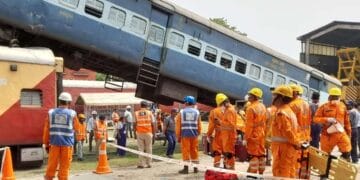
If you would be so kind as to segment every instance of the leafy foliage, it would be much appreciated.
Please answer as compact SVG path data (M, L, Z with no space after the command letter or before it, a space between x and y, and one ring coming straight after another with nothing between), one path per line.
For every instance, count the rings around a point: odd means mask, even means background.
M235 26L230 25L224 17L220 17L222 18L210 18L210 22L211 21L226 28L231 30L242 35L246 36L246 33L243 33L238 30Z

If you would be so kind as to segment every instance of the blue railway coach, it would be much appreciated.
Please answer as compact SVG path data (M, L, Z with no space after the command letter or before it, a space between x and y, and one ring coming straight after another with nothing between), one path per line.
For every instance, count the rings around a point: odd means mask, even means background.
M52 48L57 54L65 56L65 66L76 69L82 67L120 77L128 81L132 81L138 84L136 95L140 97L168 104L175 100L181 100L186 95L190 94L196 96L199 102L207 104L214 104L214 97L217 92L223 92L233 99L243 99L248 90L253 87L258 87L264 90L264 102L268 105L271 101L270 87L274 87L280 84L295 83L301 85L304 90L304 98L309 98L312 92L320 92L322 100L327 99L327 89L336 86L340 87L341 83L336 79L273 50L242 35L215 24L210 21L165 0L0 0L0 17L1 29L0 38L8 42L14 39L18 40L21 46L46 46Z

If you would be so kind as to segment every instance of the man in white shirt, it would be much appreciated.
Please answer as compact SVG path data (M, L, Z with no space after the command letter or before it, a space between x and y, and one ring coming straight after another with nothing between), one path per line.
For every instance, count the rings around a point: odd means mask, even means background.
M89 152L92 152L92 142L94 139L94 128L97 118L97 112L95 110L91 112L92 116L92 117L88 119L86 129L87 129L87 133L89 133Z
M124 116L126 124L126 134L128 138L129 136L129 132L130 134L130 138L133 138L133 134L135 139L136 139L136 134L133 127L133 121L134 123L133 117L131 111L131 107L129 104L126 108L126 111L124 112Z

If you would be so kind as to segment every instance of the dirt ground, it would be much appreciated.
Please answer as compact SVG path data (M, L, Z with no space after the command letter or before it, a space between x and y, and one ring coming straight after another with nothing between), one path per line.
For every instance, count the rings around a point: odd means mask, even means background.
M112 168L113 172L109 174L103 175L99 175L95 174L90 171L81 171L73 173L71 171L70 179L79 180L106 180L119 179L150 180L154 179L161 180L179 180L192 179L196 180L204 179L205 171L200 171L199 173L195 174L191 168L189 175L181 175L177 173L182 167L176 164L172 164L164 162L153 162L152 168L137 169L135 165L126 167L118 167ZM208 156L201 153L200 160L201 164L212 165L212 157ZM243 172L247 170L248 163L244 163L236 162L236 170L239 172ZM42 173L37 175L33 175L29 177L20 177L16 179L31 180L42 179ZM266 175L271 175L271 168L267 167L266 171ZM114 167L114 165L111 166Z

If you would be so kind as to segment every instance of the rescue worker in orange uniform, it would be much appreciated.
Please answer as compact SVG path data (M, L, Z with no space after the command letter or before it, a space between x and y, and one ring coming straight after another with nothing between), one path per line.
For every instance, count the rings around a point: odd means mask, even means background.
M224 159L224 167L227 169L235 169L235 145L237 136L236 129L237 114L234 107L230 104L230 102L228 98L225 94L221 93L217 93L216 98L215 97L216 103L219 107L222 114L222 119L220 119L220 131L221 141Z
M267 116L266 123L265 136L265 140L266 158L266 164L267 166L271 166L272 158L271 146L272 128L272 123L275 117L277 109L274 105L271 105L271 106L267 108Z
M147 109L148 105L149 104L145 101L141 101L140 103L141 109L135 112L135 116L134 127L136 132L137 142L138 147L139 151L147 153L152 154L152 148L153 138L155 135L155 130L156 132L155 125L155 117L154 117L152 112ZM151 158L146 157L139 155L139 160L137 168L144 168L146 164L146 168L151 168Z
M199 164L198 149L198 137L201 132L201 121L200 112L193 106L197 103L193 96L185 96L184 101L186 107L180 111L178 115L175 117L176 127L176 135L179 143L181 143L181 147L182 157L183 161L192 162L190 163ZM178 172L181 174L188 174L188 167L186 164L183 169ZM198 168L194 167L194 173L198 173Z
M68 179L70 167L72 159L72 152L74 141L74 125L77 121L76 111L69 109L69 106L72 100L72 98L70 94L66 92L62 92L59 96L59 107L54 109L50 109L47 117L45 121L43 136L43 142L45 146L46 150L49 154L48 159L48 164L45 176L45 180L52 180L55 176L55 172L59 164L58 179L61 180L66 180Z
M77 145L78 149L77 152L77 156L79 161L83 161L83 145L85 140L87 140L86 133L86 125L85 120L86 118L84 114L79 114L78 117L78 121L79 122L75 123L75 130L76 138L78 143Z
M247 107L246 114L245 136L243 143L247 147L247 151L250 157L248 171L246 172L263 174L265 170L265 139L266 119L266 115L267 111L265 106L258 100L262 98L263 93L261 89L257 88L252 88L248 93L249 97L248 99L251 104Z
M214 138L211 145L212 147L213 152L212 156L214 157L214 162L213 160L214 167L220 167L221 155L223 151L222 148L222 142L220 132L221 132L220 127L220 122L223 117L223 112L222 114L221 109L219 106L214 109L210 111L209 118L209 122L207 134L207 140L210 144L211 142L211 137L213 134L214 132Z
M311 113L309 104L301 98L303 91L302 87L298 85L294 84L292 84L288 85L292 88L293 92L293 98L290 104L290 108L292 109L296 116L299 127L299 140L305 142L310 142L311 138L310 133L311 117ZM302 179L306 179L310 178L310 171L307 164L307 160L306 160L308 152L306 149L303 149L298 151L298 155L297 172L298 178Z
M94 130L96 145L96 149L95 147L96 152L99 152L99 147L103 140L105 139L105 142L108 138L107 129L107 125L105 120L105 116L104 115L100 115L99 118L99 120L95 122Z
M273 95L272 105L274 105L277 109L275 117L272 123L272 136L271 140L272 142L271 146L273 157L273 169L272 167L273 176L278 177L296 178L296 165L298 157L297 149L301 147L302 142L298 139L298 126L296 116L291 109L289 105L292 99L293 94L292 90L289 86L281 85L277 87L272 91Z
M320 144L321 150L325 151L325 152L330 154L334 147L337 146L342 154L341 157L349 161L350 159L351 144L350 140L351 132L351 127L349 118L346 107L341 101L340 103L341 90L338 88L331 88L329 91L329 95L328 102L320 106L316 112L314 118L314 123L319 123L323 125L321 134L320 139ZM333 125L338 127L337 131L332 131L329 127Z

